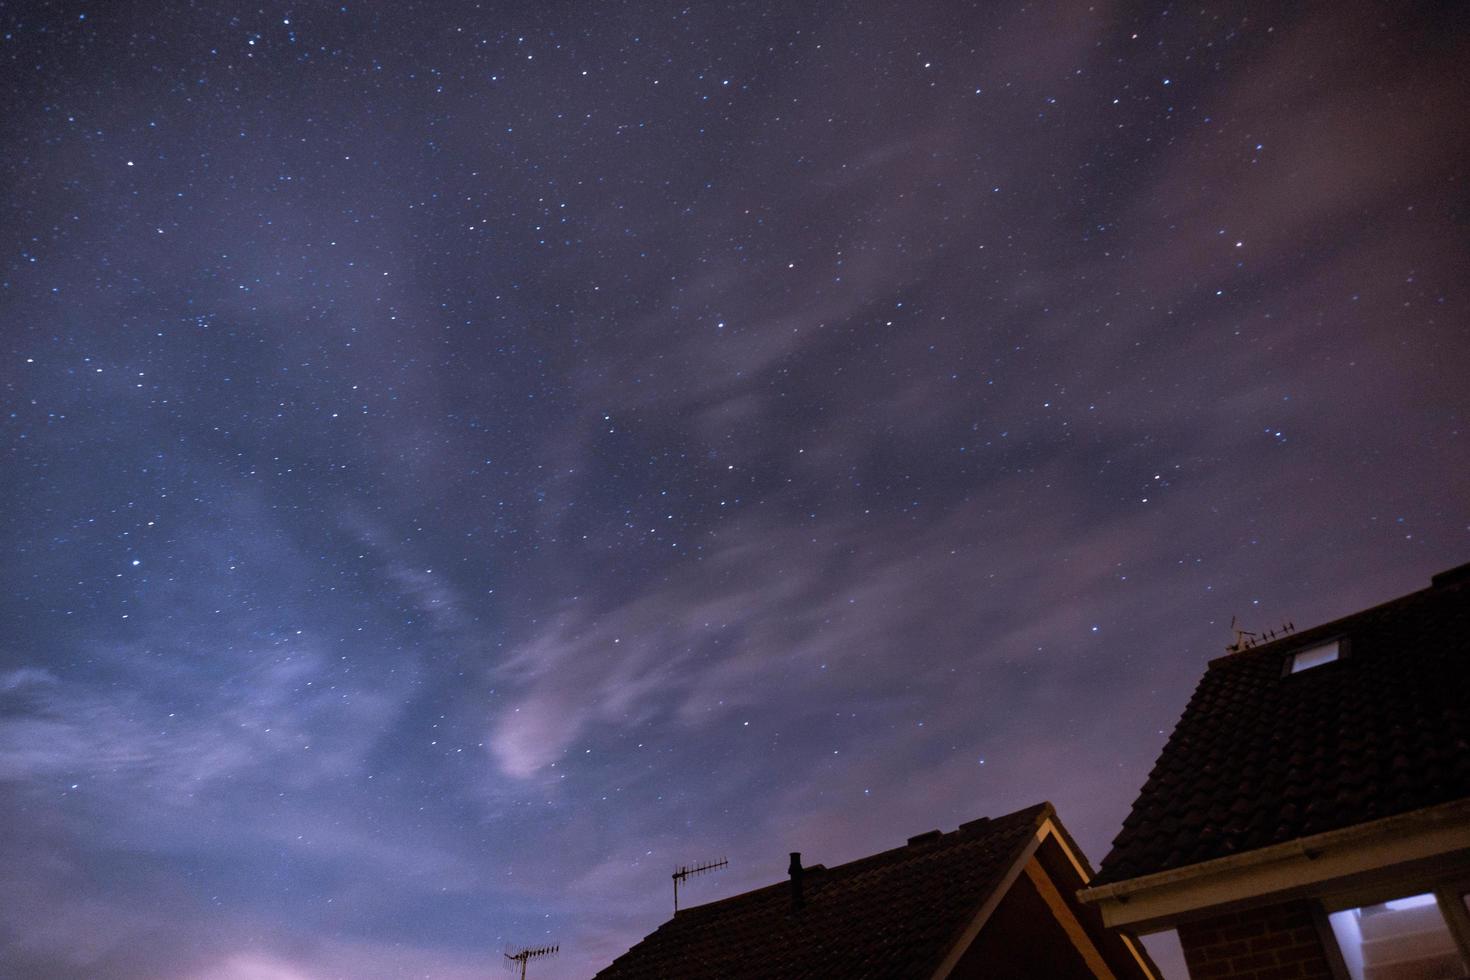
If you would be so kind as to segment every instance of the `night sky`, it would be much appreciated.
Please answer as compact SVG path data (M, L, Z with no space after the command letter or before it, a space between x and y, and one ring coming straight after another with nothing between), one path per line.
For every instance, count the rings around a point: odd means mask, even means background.
M1224 653L1232 614L1252 628L1313 624L1427 585L1430 574L1470 559L1470 72L1470 21L1462 4L1189 5L480 3L154 3L0 3L0 409L0 975L20 977L289 978L497 976L509 945L560 942L533 977L586 977L668 918L674 865L728 856L730 868L689 882L694 904L783 878L788 850L829 865L902 843L906 836L1049 799L1096 864L1210 658Z

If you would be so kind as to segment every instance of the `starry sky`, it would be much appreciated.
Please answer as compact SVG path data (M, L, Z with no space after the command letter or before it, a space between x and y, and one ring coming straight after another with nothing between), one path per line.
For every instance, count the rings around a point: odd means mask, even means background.
M195 978L486 977L514 944L561 943L533 977L588 976L668 917L674 865L728 856L730 868L689 882L684 901L697 904L782 878L789 849L829 865L1047 798L1097 863L1210 657L1222 654L1232 615L1254 628L1319 622L1406 592L1470 557L1470 197L1467 188L1470 17L1456 4L975 4L46 2L0 3L0 409L0 827L0 974L21 977Z

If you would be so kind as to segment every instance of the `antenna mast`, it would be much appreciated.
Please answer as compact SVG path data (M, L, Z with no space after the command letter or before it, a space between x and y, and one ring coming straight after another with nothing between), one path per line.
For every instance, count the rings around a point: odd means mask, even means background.
M555 955L559 950L559 945L548 945L544 946L523 948L514 953L505 953L506 959L515 963L519 963L519 970L520 980L525 980L527 973L527 963L531 960Z
M1234 636L1233 642L1226 647L1227 652L1233 653L1241 651L1255 645L1257 634L1237 626L1237 617L1232 615L1230 628Z
M676 914L679 909L679 886L681 882L695 875L726 867L728 863L727 859L722 858L716 861L710 861L692 865L680 865L672 874L674 897L674 910Z

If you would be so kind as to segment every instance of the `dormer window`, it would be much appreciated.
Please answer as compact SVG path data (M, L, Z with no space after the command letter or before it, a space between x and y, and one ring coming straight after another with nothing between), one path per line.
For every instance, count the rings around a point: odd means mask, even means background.
M1300 650L1291 655L1287 672L1294 674L1330 663L1339 659L1341 642L1338 638Z

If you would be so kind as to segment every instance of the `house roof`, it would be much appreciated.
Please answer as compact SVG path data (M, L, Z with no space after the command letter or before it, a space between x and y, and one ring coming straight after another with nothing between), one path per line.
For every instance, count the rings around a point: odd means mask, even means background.
M775 980L824 977L875 978L927 976L934 971L1022 855L1040 827L1056 815L1049 802L996 818L975 820L946 835L935 831L911 839L908 845L828 869L818 865L804 869L804 905L794 911L788 881L680 912L596 976L602 980L631 977L724 978L728 980L759 977Z
M1211 662L1091 885L1099 886L1162 872L1470 797L1470 567L1469 563L1434 577L1433 586L1381 605ZM1294 673L1289 672L1295 652L1340 639L1340 659Z

